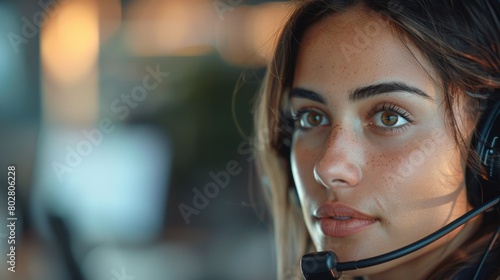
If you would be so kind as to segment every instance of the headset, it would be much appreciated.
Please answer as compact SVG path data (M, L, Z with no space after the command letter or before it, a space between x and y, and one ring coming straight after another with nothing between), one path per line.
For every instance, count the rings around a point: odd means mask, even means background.
M486 108L476 128L476 132L471 143L471 148L477 153L481 166L481 170L475 171L467 167L466 176L468 198L474 208L442 228L424 238L402 248L374 257L357 261L341 262L334 252L329 251L310 253L303 256L301 262L302 273L305 280L315 280L340 279L342 271L353 270L373 266L399 258L422 248L437 240L481 213L488 211L497 211L500 219L500 111L500 99L491 99L486 102ZM477 267L474 279L478 277L490 251L496 239L500 234L500 226L493 235ZM493 96L499 96L500 92L498 88Z

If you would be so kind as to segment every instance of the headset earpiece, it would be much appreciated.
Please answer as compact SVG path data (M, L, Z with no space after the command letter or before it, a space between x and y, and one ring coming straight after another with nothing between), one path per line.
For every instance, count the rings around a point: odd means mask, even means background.
M485 201L500 195L500 100L491 100L488 105L482 117L479 121L477 126L476 133L472 139L471 146L477 154L480 165L480 170L472 170L469 166L467 169L466 179L467 185L468 198L473 206L477 206Z

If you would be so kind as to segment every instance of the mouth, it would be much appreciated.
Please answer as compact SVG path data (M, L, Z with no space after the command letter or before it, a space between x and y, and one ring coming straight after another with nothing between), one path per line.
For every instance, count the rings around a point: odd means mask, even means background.
M346 216L334 216L329 218L332 218L330 219L341 220L348 220L352 219L352 217Z
M366 229L377 222L378 219L355 209L344 204L338 203L324 203L314 214L314 218L319 224L320 229L325 235L333 237L345 237L350 236Z

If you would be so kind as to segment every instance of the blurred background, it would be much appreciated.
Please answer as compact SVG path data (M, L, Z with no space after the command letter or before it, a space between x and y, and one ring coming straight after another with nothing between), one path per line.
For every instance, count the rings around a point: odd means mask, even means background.
M0 0L0 178L3 187L0 193L0 246L1 252L0 279L39 280L130 280L275 279L275 262L270 218L259 195L249 140L252 134L252 109L279 30L292 9L287 1L229 0ZM16 197L15 272L9 271L10 235L7 205L7 166L15 166Z

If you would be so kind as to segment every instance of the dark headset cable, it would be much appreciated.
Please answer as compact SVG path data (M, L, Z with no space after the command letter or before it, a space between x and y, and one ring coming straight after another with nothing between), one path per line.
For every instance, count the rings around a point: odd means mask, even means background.
M500 233L500 226L498 227L497 227L496 231L491 238L487 249L484 253L481 260L480 264L479 264L474 277L473 280L474 280L478 279L480 272L483 266L486 261L487 257L493 246L496 240Z

